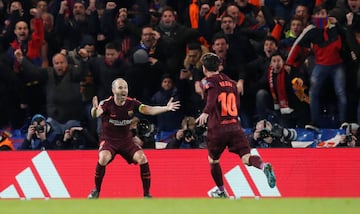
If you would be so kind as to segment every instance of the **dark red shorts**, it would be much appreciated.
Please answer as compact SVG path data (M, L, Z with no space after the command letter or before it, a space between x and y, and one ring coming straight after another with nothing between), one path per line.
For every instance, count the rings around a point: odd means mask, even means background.
M133 158L134 155L137 151L142 149L141 147L133 142L133 138L132 138L125 140L126 139L116 140L110 140L106 141L104 140L100 142L99 152L105 150L106 150L110 151L112 156L112 160L114 159L116 154L118 154L124 158L129 164L134 163Z
M207 140L207 147L209 156L214 160L218 160L225 149L227 147L229 152L231 152L237 154L241 157L246 154L250 153L250 146L244 132L240 129L241 130L231 131L227 131L225 132L221 130L212 130L214 131L208 133Z

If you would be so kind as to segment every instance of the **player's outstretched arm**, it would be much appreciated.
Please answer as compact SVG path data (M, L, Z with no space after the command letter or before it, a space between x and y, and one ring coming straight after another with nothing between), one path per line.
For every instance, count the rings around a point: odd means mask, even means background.
M140 113L148 115L155 115L163 113L170 111L175 111L180 108L180 101L173 101L173 98L170 98L170 99L166 106L157 106L141 105L140 108Z
M92 100L91 116L94 118L96 118L100 116L103 112L103 109L99 106L98 101L98 100L97 96L94 96Z

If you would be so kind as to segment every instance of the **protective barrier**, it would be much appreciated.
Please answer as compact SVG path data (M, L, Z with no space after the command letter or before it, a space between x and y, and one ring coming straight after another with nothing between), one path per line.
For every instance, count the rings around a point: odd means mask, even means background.
M277 177L277 187L273 189L268 187L264 174L259 170L253 167L245 167L237 156L227 152L223 154L221 161L225 184L227 191L235 197L352 197L360 197L360 148L354 148L299 148L297 149L260 149L251 151L259 154L264 160L272 163ZM0 186L0 198L85 198L94 186L94 174L97 158L97 151L31 151L27 152L13 151L0 152L0 169L1 173ZM150 163L152 183L151 192L154 197L208 197L208 194L215 186L210 174L206 150L145 150ZM139 167L134 165L129 165L118 156L107 168L100 197L110 198L137 197L142 197L142 191Z

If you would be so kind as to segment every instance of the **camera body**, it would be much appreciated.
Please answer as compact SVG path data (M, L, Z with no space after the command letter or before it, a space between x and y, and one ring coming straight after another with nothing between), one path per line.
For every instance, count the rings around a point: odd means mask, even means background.
M73 139L76 140L81 138L82 134L82 130L74 130L72 134Z
M193 128L195 129L190 129L188 128L184 129L184 138L188 138L193 137L196 139L199 136L203 135L206 131L207 130L205 126L200 126L198 127Z
M195 134L193 130L189 129L185 129L183 132L184 134L184 138L188 138L195 137Z
M35 128L35 131L39 132L37 133L41 133L45 132L45 130L44 126L40 125L37 125L33 128Z
M297 133L295 129L290 129L284 128L277 124L274 124L271 130L265 128L260 131L260 134L259 139L261 139L261 140L265 138L270 137L274 138L275 140L279 140L283 142L286 141L291 141L296 140L297 136Z
M136 130L136 134L139 136L143 136L148 137L151 133L153 131L151 125L149 121L145 119L140 119L138 123L137 122Z
M269 130L265 128L261 130L260 133L259 138L262 139L269 137L273 137L272 136L271 130Z

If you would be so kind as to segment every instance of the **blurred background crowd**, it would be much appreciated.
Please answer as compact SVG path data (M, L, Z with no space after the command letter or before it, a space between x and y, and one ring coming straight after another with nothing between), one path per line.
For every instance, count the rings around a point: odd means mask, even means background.
M137 115L132 126L135 135L140 135L144 148L154 148L154 142L165 142L167 148L201 148L205 146L203 136L206 132L206 127L197 127L194 118L200 115L204 104L202 88L202 72L201 55L207 52L215 52L222 61L221 70L235 81L241 98L240 118L243 128L251 129L255 140L277 135L273 132L259 134L264 128L280 125L282 136L293 138L291 129L304 128L314 131L344 127L355 137L344 139L344 145L357 140L356 135L360 118L360 0L186 0L180 1L160 0L0 0L0 127L2 139L16 130L24 140L16 149L96 149L100 133L97 120L90 117L91 99L96 95L101 101L112 95L111 82L120 76L129 83L129 96L151 105L165 105L171 97L182 102L180 111L164 113L155 117Z

